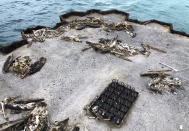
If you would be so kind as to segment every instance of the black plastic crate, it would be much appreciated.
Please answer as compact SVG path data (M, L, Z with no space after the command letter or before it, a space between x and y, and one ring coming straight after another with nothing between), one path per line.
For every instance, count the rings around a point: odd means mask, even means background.
M117 80L112 80L112 81L108 86L100 95L100 96L90 103L89 108L89 112L99 119L110 121L113 125L120 126L122 123L124 118L128 112L134 102L138 96L138 92L135 91L132 87Z

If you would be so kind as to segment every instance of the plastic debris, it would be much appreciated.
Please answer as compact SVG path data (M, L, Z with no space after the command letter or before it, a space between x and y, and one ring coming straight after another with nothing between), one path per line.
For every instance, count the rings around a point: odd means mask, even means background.
M163 63L158 63L169 68L176 72L178 72L178 70L168 65Z
M112 123L113 125L117 126L121 126L125 117L132 105L134 103L138 96L138 92L135 91L134 88L130 88L132 87L116 80L113 80L103 92L94 100L88 105L86 106L87 114L88 115L98 119L108 121Z
M152 78L152 79L148 84L148 89L149 89L156 92L161 93L166 92L170 92L174 93L177 89L182 89L181 86L181 80L178 78L174 78L169 74L165 73L168 72L172 71L170 70L159 70L157 71L149 71L145 73L142 73L141 76L146 76Z
M13 72L19 75L21 79L22 78L23 78L29 75L33 74L37 72L43 67L46 62L46 58L42 57L37 61L33 63L29 56L20 57L22 56L20 56L16 58L13 57L13 55L11 56L9 56L5 62L3 67L3 71L4 73Z
M179 129L182 130L183 130L183 125L179 125Z

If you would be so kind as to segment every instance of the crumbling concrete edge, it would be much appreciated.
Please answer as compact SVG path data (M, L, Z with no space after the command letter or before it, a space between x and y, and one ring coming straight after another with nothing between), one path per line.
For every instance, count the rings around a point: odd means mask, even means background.
M0 46L0 53L5 54L11 53L14 50L27 44L29 44L23 34L25 33L29 33L33 31L34 30L43 29L41 28L46 28L55 29L63 25L69 23L65 20L68 18L72 16L85 16L93 13L97 13L102 15L106 15L114 13L114 14L118 14L123 15L125 16L125 20L131 22L142 25L146 25L152 23L156 23L161 25L167 28L169 28L168 29L170 33L179 35L189 37L189 34L188 34L185 32L178 31L173 29L173 24L160 21L154 19L145 21L140 21L136 19L133 19L129 18L129 13L123 12L124 11L114 10L116 9L111 10L103 11L95 9L92 9L85 12L74 11L67 13L64 14L58 17L60 17L60 23L57 23L54 27L40 26L40 25L29 28L24 29L21 31L22 39L22 40L13 42L7 46Z

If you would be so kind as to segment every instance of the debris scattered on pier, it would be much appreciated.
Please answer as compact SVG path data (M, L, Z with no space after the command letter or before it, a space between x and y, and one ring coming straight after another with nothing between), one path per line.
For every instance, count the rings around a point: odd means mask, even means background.
M69 118L66 119L62 121L58 122L57 122L52 125L50 129L50 131L59 131L59 130L63 131L67 131L68 129L68 124Z
M42 102L38 104L37 104L35 108L30 112L30 116L27 120L26 125L25 123L24 130L27 131L31 131L29 130L36 131L42 131L48 128L48 119L47 121L48 116L48 112L46 103Z
M77 30L81 30L88 27L93 28L99 28L103 26L105 26L108 24L106 22L101 19L97 17L88 17L88 19L80 20L74 20L69 23L69 27L72 28L76 29Z
M30 71L30 67L32 64L32 60L28 57L30 56L26 56L22 57L17 57L13 63L12 66L10 66L9 70L12 72L14 72L20 76L22 78L26 77L29 73Z
M105 31L111 32L112 31L124 31L128 33L131 37L135 37L136 35L136 33L134 33L134 29L132 25L131 24L127 24L127 22L126 21L117 23L113 23L109 24L105 22L105 21L100 18L96 17L87 17L90 19L80 20L75 20L71 22L69 26L72 28L76 29L77 30L81 30L88 27L93 28L98 28L102 27L104 28L105 26Z
M32 41L43 42L46 40L44 39L54 38L60 36L60 34L64 33L63 32L59 32L59 31L48 28L41 28L43 29L33 30L33 33L28 34L24 34L24 37L27 38L32 38Z
M132 25L130 24L126 24L128 23L124 21L124 22L117 23L113 23L106 26L108 27L104 30L109 32L112 31L124 31L128 33L131 37L135 37L136 35L136 33L134 33L134 29Z
M28 56L20 57L22 56L20 56L16 58L15 59L13 55L11 56L9 56L5 62L3 68L3 72L6 73L10 71L11 72L13 72L19 75L21 79L22 78L23 78L27 76L35 73L39 71L43 67L46 62L46 58L42 57L37 61L33 63L31 58Z
M148 56L151 54L150 49L152 49L158 51L162 53L166 53L166 51L160 49L149 45L145 43L143 43L140 45L144 48L143 49L141 52L140 50L141 54Z
M3 131L20 131L24 129L23 126L25 122L26 119L27 121L28 117L26 117L12 121L9 121L2 124L0 124L0 130Z
M41 130L57 131L61 130L68 131L79 131L79 127L75 125L68 125L68 122L69 118L59 122L53 123L55 124L50 125L48 119L48 112L47 105L44 101L44 99L37 99L19 100L15 100L19 98L19 96L14 96L12 97L8 97L6 98L0 103L2 108L0 111L2 110L4 117L4 119L6 115L6 120L8 120L8 116L7 118L5 111L8 109L12 111L11 112L12 114L17 113L15 114L21 113L25 111L27 111L27 114L23 116L24 117L13 121L9 121L2 124L0 124L0 130L15 131L21 130L28 131L43 131Z
M10 109L11 111L11 113L21 113L23 111L29 111L34 109L38 103L42 103L41 102L45 100L43 99L36 99L20 100L15 100L21 97L19 96L14 96L12 97L8 97L4 99L4 100L0 102L1 106L1 110L3 114L3 116L7 121L8 119L8 118L6 114L6 109Z
M42 57L41 58L32 64L30 70L29 75L30 73L30 75L35 73L41 70L41 69L44 65L46 62L46 58Z
M82 42L81 39L84 39L88 37L85 36L75 35L73 36L65 36L61 37L61 39L66 41L73 42Z
M49 131L78 131L81 129L76 125L70 125L68 124L69 118L66 119L62 121L56 122L53 124L51 126Z
M135 47L130 45L126 43L122 43L122 41L120 40L118 40L118 36L112 39L107 39L101 38L98 43L95 43L87 41L85 42L90 46L86 48L81 51L86 51L88 49L92 48L96 50L96 51L100 51L102 53L110 53L122 59L132 62L128 57L130 56L134 56L139 54L143 54L144 55L149 56L151 52L150 53L150 49L156 50L163 53L167 53L166 52L162 50L155 47L151 46L147 44L141 44L144 49L145 50L140 50Z
M108 86L101 94L100 96L99 96L88 105L86 107L87 115L91 116L98 119L108 121L112 123L113 125L117 126L121 126L125 117L132 105L134 103L138 96L138 92L135 91L134 88L130 88L132 87L116 80L113 80Z
M127 22L113 23L109 24L105 22L105 21L100 18L96 17L88 17L87 19L81 20L77 20L77 19L70 22L67 22L61 26L56 29L48 28L50 27L45 27L41 29L36 30L32 30L32 32L30 33L25 33L23 32L22 34L24 38L30 41L30 39L35 42L44 42L45 40L46 39L55 38L60 36L65 32L71 29L81 30L87 28L87 27L94 28L104 28L104 30L109 32L112 31L124 31L128 33L131 37L135 37L136 35L136 33L134 33L134 29L132 25L131 24L127 24ZM81 41L76 38L75 40L71 38L67 37L63 37L62 39L70 41L74 41L78 42Z
M11 112L12 114L17 113L15 114L21 113L25 111L30 112L22 118L13 121L9 121L2 124L0 124L0 130L16 130L14 131L20 130L24 130L28 131L31 130L35 131L39 131L43 130L48 127L47 122L47 118L48 112L46 102L45 104L44 99L37 99L19 100L15 100L19 98L19 96L12 96L14 97L9 97L4 99L1 103L3 103L4 107L3 105L4 110L8 110L7 109L11 110Z
M126 57L130 56L133 56L138 54L139 52L136 48L130 45L126 44L122 44L120 40L119 41L117 36L116 38L110 39L112 40L108 39L104 39L104 38L99 39L99 43L95 43L87 41L86 43L91 47L97 51L100 51L102 53L110 53L118 57L131 62L132 61L128 58ZM85 49L82 50L85 51Z
M160 93L167 92L172 92L172 93L176 91L178 89L182 89L181 84L181 80L178 78L174 78L169 74L165 73L168 72L169 72L172 70L159 70L155 71L149 71L145 73L142 73L141 76L143 76L144 78L144 76L152 78L152 79L148 84L148 89L149 89L156 92Z
M14 60L14 58L12 54L10 57L9 55L5 62L3 66L3 71L4 73L8 73L9 71L9 67L13 64Z

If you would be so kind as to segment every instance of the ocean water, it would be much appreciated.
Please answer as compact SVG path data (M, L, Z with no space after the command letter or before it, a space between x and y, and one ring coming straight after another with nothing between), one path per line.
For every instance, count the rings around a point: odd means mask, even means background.
M136 19L143 21L153 19L155 19L166 22L173 23L175 30L183 31L189 34L189 0L0 0L0 45L5 45L9 44L14 41L22 39L20 33L22 29L30 27L37 25L54 26L59 21L59 15L75 10L76 11L85 11L89 9L99 9L104 10L115 9L130 13L130 17Z

